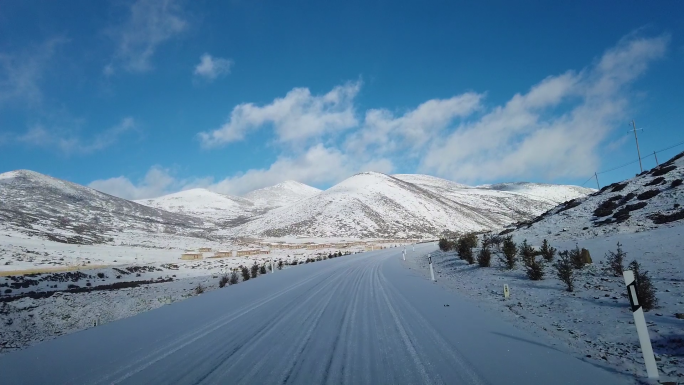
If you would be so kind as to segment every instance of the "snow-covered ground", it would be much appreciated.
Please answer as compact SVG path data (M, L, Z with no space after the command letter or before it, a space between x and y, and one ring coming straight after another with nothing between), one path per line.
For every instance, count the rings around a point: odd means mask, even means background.
M241 266L250 267L254 264L265 265L270 273L270 262L272 258L276 269L278 261L283 261L282 269L296 268L295 264L302 264L324 259L336 250L331 249L279 251L269 255L264 255L183 261L176 258L163 258L162 251L150 257L146 250L138 248L128 248L139 253L138 260L125 264L120 263L109 267L83 268L76 271L39 273L18 276L12 275L0 276L0 355L14 349L20 349L51 338L130 316L196 295L195 289L199 284L207 291L218 289L220 277ZM359 252L358 248L342 252Z
M599 238L580 240L579 246L590 250L594 263L578 272L575 291L569 294L547 263L544 281L532 281L527 278L521 265L511 271L500 268L495 254L491 268L481 268L459 259L455 252L441 252L436 246L431 254L438 284L467 296L484 305L499 311L505 319L529 331L550 337L581 355L593 360L599 365L607 365L620 372L645 377L645 368L623 279L604 273L602 269L606 251L615 249L618 241L628 254L627 261L637 259L653 278L659 304L658 308L645 313L653 346L661 375L684 383L684 320L675 318L675 313L684 313L684 260L674 251L684 249L684 227L672 227L634 234L617 234ZM410 253L405 265L421 272L428 280L429 272L426 253L414 256ZM551 243L556 248L564 250L576 247L573 241ZM509 284L511 297L505 301L503 294L503 284Z

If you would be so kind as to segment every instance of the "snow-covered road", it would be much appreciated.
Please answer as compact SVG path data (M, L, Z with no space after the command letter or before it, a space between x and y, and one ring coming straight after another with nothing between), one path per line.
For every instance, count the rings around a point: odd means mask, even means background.
M401 249L395 248L317 262L278 272L101 326L72 334L0 357L0 384L327 384L624 384L633 380L607 371L554 348L553 343L525 333L471 302L439 287L401 264ZM409 259L435 249L434 244L416 246L415 253L409 250Z

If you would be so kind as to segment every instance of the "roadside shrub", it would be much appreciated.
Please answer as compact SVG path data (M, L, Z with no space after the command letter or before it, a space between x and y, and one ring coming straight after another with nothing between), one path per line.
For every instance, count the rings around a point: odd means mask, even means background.
M236 271L234 271L230 273L229 285L233 285L239 283L239 280L238 275Z
M202 294L205 290L205 289L200 282L194 289L195 296L196 295Z
M677 179L672 181L670 186L673 188L678 186L682 185L683 182L682 179Z
M512 236L506 236L503 241L503 256L500 257L500 262L504 265L506 269L513 269L515 266L517 260L516 256L517 252L517 247L515 243L512 239Z
M527 265L533 261L536 254L536 253L533 247L528 244L526 238L519 247L518 250L519 257L523 262L526 266Z
M489 237L488 241L490 245L494 247L500 252L501 252L501 246L503 242L503 237L500 235L493 235Z
M532 256L525 265L527 277L531 280L542 280L544 276L544 264L543 259L537 260L535 256Z
M653 197L657 196L660 192L660 190L658 189L653 189L644 192L638 195L637 198L639 200L647 200L652 198Z
M279 260L277 264L277 268L278 270L282 270L283 266L283 261L281 260Z
M251 278L256 278L258 275L260 267L259 266L255 261L250 270L251 276Z
M449 250L449 244L450 242L445 238L441 238L439 241L438 245L440 250L444 252L450 251Z
M582 256L581 251L577 245L576 244L576 248L569 251L569 255L573 268L578 269L582 269L584 266L584 260Z
M472 249L470 240L465 237L459 238L457 248L457 252L460 258L461 259L466 261L470 264L473 264L475 262Z
M657 307L658 301L655 295L655 287L652 285L651 280L647 271L641 271L641 265L635 260L629 264L628 269L633 271L635 276L636 284L637 298L644 311L648 311Z
M243 280L244 281L246 281L250 279L251 278L249 269L245 266L242 266L241 268L241 272Z
M566 286L566 290L569 292L573 292L575 279L572 261L568 251L559 252L559 257L557 261L553 265L555 269L557 278L562 281Z
M261 275L267 274L267 272L266 265L261 265L261 267L259 269L259 274L263 274Z
M227 274L223 274L220 279L219 282L219 288L222 288L226 286L226 285L229 281L229 277Z
M490 267L491 261L491 252L489 248L489 245L482 247L478 253L477 258L478 265L481 267Z
M616 277L622 277L624 269L624 260L626 253L621 249L621 245L618 241L617 246L617 251L615 252L610 251L606 254L607 266L605 269L606 272Z
M98 274L97 272L97 277L102 279L105 278L105 274L101 272L99 272Z
M468 233L459 238L461 239L465 242L468 247L472 248L476 248L478 245L478 239L476 234L474 233Z
M551 247L546 239L544 239L542 245L540 249L540 252L542 256L546 261L551 262L553 259L557 251L558 250L552 247Z

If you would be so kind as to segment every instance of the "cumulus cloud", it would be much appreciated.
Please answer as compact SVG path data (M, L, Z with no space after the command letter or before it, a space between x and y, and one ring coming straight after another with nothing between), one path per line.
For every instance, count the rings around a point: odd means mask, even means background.
M593 173L599 165L599 149L612 131L628 114L629 100L625 91L632 81L644 72L650 63L664 55L669 41L669 36L647 38L631 36L620 41L617 46L606 51L597 63L579 72L570 72L554 77L548 77L524 94L516 94L504 105L493 108L479 119L462 123L443 141L434 141L421 163L421 170L465 182L521 178L552 179L583 176Z
M484 93L468 92L445 99L429 100L407 111L399 112L382 109L369 109L357 117L354 100L361 87L360 82L343 84L322 95L315 95L305 88L295 88L283 97L261 107L247 102L234 107L227 123L218 129L198 134L204 146L217 146L242 140L251 132L271 125L277 144L283 146L281 156L269 167L249 170L218 181L211 178L180 180L173 178L167 184L150 182L147 178L135 184L123 177L107 180L127 197L152 196L193 187L204 187L218 192L236 195L291 179L318 186L338 182L360 171L394 172L396 164L418 164L417 171L469 183L521 179L548 180L592 174L599 164L601 152L618 144L609 135L628 116L630 84L648 69L649 64L664 56L669 42L669 35L648 38L632 35L623 39L586 68L546 77L525 92L514 95L502 105L487 106ZM289 146L294 143L305 143L300 146ZM411 155L411 160L406 162L406 154Z
M47 68L56 51L59 47L67 42L63 37L49 39L41 44L29 47L19 52L5 53L0 52L0 105L12 102L28 103L34 105L40 103L43 95L40 87L40 83Z
M481 107L480 102L484 95L473 93L467 93L447 99L433 99L426 102L396 118L393 113L385 109L372 109L367 111L363 124L360 130L350 135L345 145L348 150L358 153L365 153L371 150L375 152L386 153L409 147L415 149L420 149L436 136L458 117L466 117Z
M116 50L113 61L119 64L126 70L130 72L144 72L152 69L152 58L159 45L185 31L188 25L178 1L174 0L137 0L130 5L128 18L121 24L108 29L107 34L112 37L116 45ZM114 73L115 67L114 63L108 63L103 70L104 75L110 75Z
M131 200L151 198L169 193L177 183L174 177L171 176L168 170L155 166L148 171L143 179L136 185L127 178L122 176L101 180L95 180L87 186L100 191L115 196Z
M266 125L272 125L279 142L301 142L311 138L319 138L327 134L341 131L356 126L357 122L354 111L353 100L361 86L360 82L351 82L334 88L329 92L323 95L312 95L308 88L296 88L287 93L285 97L276 99L268 105L260 106L250 103L244 103L237 106L233 109L227 122L219 128L212 131L199 133L199 137L203 145L207 147L215 147L244 139L248 132L259 129Z
M89 154L108 147L116 143L120 136L136 128L135 120L130 117L122 119L120 123L95 135L90 138L84 138L80 136L72 130L67 130L59 128L46 129L43 125L35 125L16 138L18 142L33 146L49 149L55 149L66 155L79 154Z
M206 53L200 57L200 63L194 68L194 74L199 77L203 78L208 81L213 81L219 77L229 74L232 66L234 63L231 59L218 58L212 57L210 54Z

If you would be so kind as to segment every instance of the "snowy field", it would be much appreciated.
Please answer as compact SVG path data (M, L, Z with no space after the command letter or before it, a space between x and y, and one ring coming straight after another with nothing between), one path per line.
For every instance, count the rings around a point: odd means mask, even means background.
M501 269L494 254L491 268L481 268L459 259L455 252L441 253L436 245L432 255L438 284L455 291L496 310L507 320L532 332L549 336L578 354L622 373L645 377L645 368L622 277L614 277L602 272L605 255L609 250L615 251L618 241L627 253L626 263L636 259L650 274L657 291L658 308L645 313L653 346L661 375L684 383L684 320L675 318L675 313L684 313L684 260L681 253L684 248L684 225L663 227L636 233L621 233L577 240L579 247L589 249L594 264L587 266L578 274L575 292L566 292L563 285L556 277L552 267L547 264L545 279L541 281L532 281L527 278L522 265L511 271ZM420 271L427 279L429 275L426 253L405 261L407 267ZM551 241L551 246L564 250L575 247L575 240ZM534 238L527 235L528 242L537 248L541 245L542 236ZM503 284L510 285L511 299L503 300ZM523 238L515 236L514 240L519 243Z
M148 234L129 232L119 237L114 245L76 245L53 242L19 233L5 231L0 237L0 355L69 333L127 317L197 295L195 291L199 284L207 291L217 289L222 275L240 266L265 265L270 268L270 261L283 261L283 269L295 268L297 264L303 264L339 251L343 253L356 253L362 251L363 247L351 247L346 249L292 250L272 250L271 253L245 257L209 258L198 260L179 260L181 253L185 250L210 247L214 250L238 248L232 244L213 242L190 237ZM332 240L316 238L297 241L302 242L323 242ZM214 252L206 252L205 257L211 256Z

